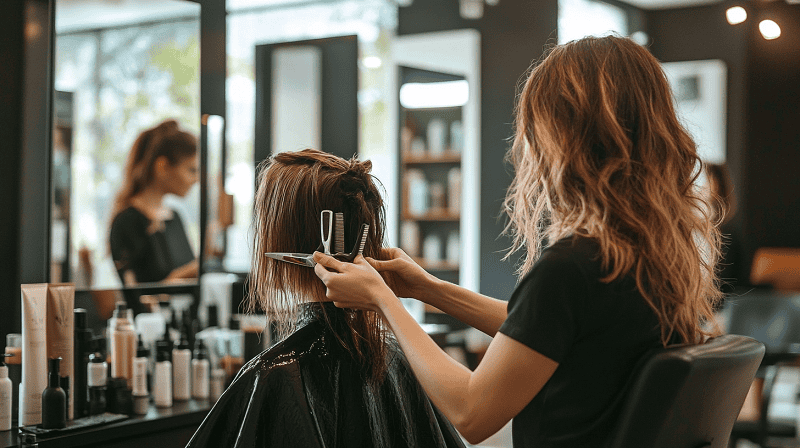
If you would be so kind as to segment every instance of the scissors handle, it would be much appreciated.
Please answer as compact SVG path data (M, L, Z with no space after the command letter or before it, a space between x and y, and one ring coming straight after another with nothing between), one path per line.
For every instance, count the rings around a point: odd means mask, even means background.
M323 210L321 213L321 235L322 243L324 250L324 254L331 255L331 244L333 236L333 223L334 215L331 210ZM325 222L327 217L327 223Z

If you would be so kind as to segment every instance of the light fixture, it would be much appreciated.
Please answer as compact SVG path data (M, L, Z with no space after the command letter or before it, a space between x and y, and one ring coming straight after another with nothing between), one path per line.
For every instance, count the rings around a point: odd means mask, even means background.
M743 7L739 6L734 6L726 9L726 18L729 24L734 25L742 23L747 19L747 12Z
M374 69L379 68L382 64L382 62L380 58L376 56L367 56L362 59L362 63L364 67L370 69Z
M772 40L778 38L781 34L781 30L778 24L772 20L766 19L768 20L762 20L759 24L759 30L764 38L768 40Z
M469 98L469 86L467 80L458 80L456 81L435 82L427 83L407 83L402 85L399 93L401 105L407 109L442 108L449 107L457 107L465 105Z

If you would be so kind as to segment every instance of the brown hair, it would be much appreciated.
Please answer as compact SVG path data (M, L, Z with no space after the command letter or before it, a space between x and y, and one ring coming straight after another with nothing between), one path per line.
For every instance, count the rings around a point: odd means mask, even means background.
M258 187L254 207L254 246L249 295L247 301L249 311L255 311L259 307L265 311L270 321L277 323L280 336L284 337L294 331L300 302L308 301L326 301L326 288L311 268L278 261L264 256L264 252L295 252L312 253L320 245L320 217L322 209L344 213L345 235L345 250L350 252L363 222L370 225L363 255L378 259L383 242L385 222L383 201L370 173L371 161L360 162L354 157L348 161L336 156L318 150L308 149L302 151L279 153L259 164ZM349 328L352 344L342 342L372 379L381 379L385 371L386 337L384 328L378 315L372 311L343 310Z
M516 134L509 158L517 171L503 206L511 220L505 230L514 237L510 254L524 246L528 254L518 273L526 274L540 255L543 240L554 242L571 234L593 237L599 242L601 262L608 275L602 280L606 282L628 275L635 278L638 289L659 318L664 346L675 336L686 343L696 343L719 331L703 329L703 324L712 322L713 306L721 297L715 271L720 252L720 236L708 205L695 183L702 168L695 144L676 116L668 83L658 61L646 49L626 38L611 36L599 38L589 37L555 47L532 69L519 98L516 114Z
M187 157L191 157L197 155L197 140L193 135L180 129L178 123L174 120L167 120L156 126L141 133L135 141L129 154L125 168L123 184L115 199L112 211L112 220L119 213L131 205L131 199L145 189L153 180L155 163L159 157L163 156L174 166Z
M712 212L712 217L721 224L727 223L736 212L736 200L733 191L733 185L727 165L721 164L708 163L705 167L710 191Z

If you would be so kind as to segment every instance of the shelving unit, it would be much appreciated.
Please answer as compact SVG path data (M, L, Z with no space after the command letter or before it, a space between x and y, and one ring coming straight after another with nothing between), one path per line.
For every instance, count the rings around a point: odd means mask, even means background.
M387 214L388 226L398 245L406 250L422 267L438 277L479 292L480 240L480 71L480 35L475 29L405 35L395 38L392 45L396 100L390 104L391 113L396 118L392 126L395 168L385 184L397 192L396 200L388 201ZM409 84L428 93L415 95L417 101L409 100ZM447 89L458 101L439 101ZM426 237L438 237L438 243L426 249ZM426 322L443 323L438 316L426 316ZM460 176L460 183L452 180Z
M460 233L462 196L462 156L464 145L462 105L444 105L440 107L414 107L403 103L403 86L437 86L465 79L461 76L407 67L400 67L400 149L399 154L401 205L400 246L424 268L440 278L458 283L461 257L461 237Z

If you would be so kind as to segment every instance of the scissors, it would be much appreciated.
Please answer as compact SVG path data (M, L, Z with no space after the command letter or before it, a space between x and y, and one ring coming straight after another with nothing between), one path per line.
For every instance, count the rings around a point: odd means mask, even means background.
M322 242L317 250L332 256L338 260L352 263L356 256L362 254L366 241L367 235L369 228L368 224L362 224L361 230L350 253L337 252L331 255L330 248L333 235L336 233L336 246L344 247L343 238L343 219L337 216L336 223L337 228L334 233L333 225L334 213L329 210L323 210L321 214L321 236ZM317 264L313 259L313 254L299 253L268 252L264 255L277 260L308 267L313 267Z

